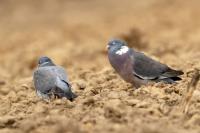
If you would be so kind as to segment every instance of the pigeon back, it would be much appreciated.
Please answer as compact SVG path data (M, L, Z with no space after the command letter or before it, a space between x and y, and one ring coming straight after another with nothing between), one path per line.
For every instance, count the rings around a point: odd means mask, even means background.
M68 78L67 74L65 70L65 69L60 66L54 66L52 69L52 70L55 74L57 76L62 80L66 81L67 83L69 81Z
M38 68L34 73L34 85L36 89L43 93L48 93L51 89L55 87L55 82L56 80L55 75L51 69L44 67L40 67L42 68Z

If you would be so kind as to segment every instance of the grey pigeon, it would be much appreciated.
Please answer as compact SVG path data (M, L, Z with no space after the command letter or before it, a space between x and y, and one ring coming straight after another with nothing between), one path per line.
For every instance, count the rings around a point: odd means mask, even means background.
M163 81L165 83L170 83L168 84L174 83L179 80L181 80L181 78L177 76L184 74L182 73L184 72L180 71L174 70L166 65L152 59L148 57L144 54L128 47L125 41L114 39L110 41L109 42L107 47L108 49L108 56L110 63L112 66L121 77L126 81L132 84L137 88L148 83L152 81L157 82Z
M34 80L34 84L38 96L44 99L50 99L51 95L59 97L57 98L65 97L71 101L73 101L73 99L77 97L71 90L71 86L68 82L68 80L67 75L65 71L61 66L57 66L53 63L51 59L47 57L41 57L39 60L38 64L38 68L35 70L33 78Z

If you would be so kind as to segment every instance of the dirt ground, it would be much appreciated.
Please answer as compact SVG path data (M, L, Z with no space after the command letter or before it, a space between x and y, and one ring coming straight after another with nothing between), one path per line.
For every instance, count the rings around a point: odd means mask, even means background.
M49 0L38 1L26 0L15 1L13 0L1 0L0 3L0 133L63 133L67 132L80 133L94 132L99 133L106 132L127 133L131 132L138 133L200 133L200 85L199 83L192 99L192 103L187 114L182 113L183 104L182 100L185 96L186 89L195 68L200 68L200 0L194 0L126 0L61 0L57 1ZM143 51L148 55L174 68L183 70L186 73L181 77L184 79L177 84L169 85L159 83L146 86L136 90L130 84L126 83L114 72L109 63L107 57L106 46L109 39L117 37L124 39L129 43L130 47ZM32 74L37 65L38 56L46 55L52 58L56 64L63 66L67 70L73 89L79 96L73 103L64 99L58 99L48 103L41 100L36 96L32 81Z

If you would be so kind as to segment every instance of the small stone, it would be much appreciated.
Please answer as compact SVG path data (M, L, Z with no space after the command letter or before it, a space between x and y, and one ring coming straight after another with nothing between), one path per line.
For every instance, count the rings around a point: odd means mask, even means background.
M139 102L141 103L137 103L135 107L140 108L147 108L149 104L146 102Z
M127 105L132 106L134 106L140 102L140 100L135 99L131 99L126 101L127 103Z
M83 90L86 88L86 84L85 81L81 80L77 80L79 81L74 81L72 84L72 88L76 90L76 91Z
M193 94L193 99L198 100L196 101L200 101L200 91L199 90L195 90Z
M86 88L86 84L83 80L79 80L77 83L78 89L83 90Z
M0 88L0 93L4 95L7 95L9 93L10 89L11 88L4 87L2 88Z
M23 84L20 86L26 89L29 89L30 87L26 84Z
M2 86L6 84L6 81L0 80L0 86Z

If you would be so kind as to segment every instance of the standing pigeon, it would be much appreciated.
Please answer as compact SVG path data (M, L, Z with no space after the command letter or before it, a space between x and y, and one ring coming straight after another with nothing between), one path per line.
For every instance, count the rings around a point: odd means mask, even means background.
M36 69L33 77L34 81L34 85L38 96L44 99L49 99L52 95L61 98L61 97L65 97L71 101L73 101L73 99L77 97L71 90L71 86L68 82L68 80L67 75L65 71L62 67L58 66L55 65L50 58L46 57L42 57L39 59L37 71Z
M162 81L165 83L175 83L175 81L180 80L182 79L178 76L183 74L183 72L181 71L174 70L169 67L166 65L152 59L148 57L142 53L138 52L133 49L130 49L124 41L115 39L110 41L109 42L107 47L108 49L108 56L110 63L112 66L121 77L126 81L132 84L137 88L148 83L149 81L153 81L158 82Z

